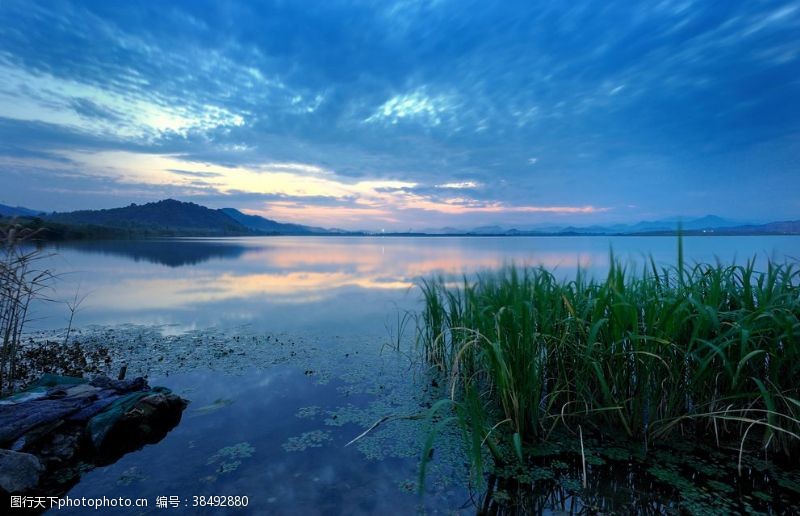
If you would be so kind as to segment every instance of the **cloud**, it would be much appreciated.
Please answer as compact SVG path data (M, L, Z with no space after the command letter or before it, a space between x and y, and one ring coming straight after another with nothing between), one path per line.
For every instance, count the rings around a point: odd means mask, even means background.
M586 207L645 206L652 212L696 210L686 191L714 191L715 185L751 183L753 190L710 199L703 209L723 214L742 204L753 211L796 216L797 204L790 194L799 179L786 178L786 160L767 159L757 150L771 144L777 155L797 158L800 83L800 56L796 43L800 12L797 2L707 4L699 2L630 3L622 1L531 4L527 2L354 2L340 0L309 5L290 2L222 3L182 0L163 5L66 1L46 6L15 0L0 4L0 151L4 175L33 169L54 174L82 174L79 182L61 184L133 197L169 187L188 195L227 196L244 208L262 209L264 202L285 202L284 210L300 217L304 200L322 217L325 202L341 202L349 217L392 219L408 227L437 212L481 222L480 217L563 216L592 221L616 216L614 209L579 210ZM748 200L770 198L772 207ZM577 208L571 211L532 208Z
M375 110L364 122L371 123L387 122L391 124L396 124L404 120L414 121L428 126L438 126L449 113L456 108L456 101L450 96L441 94L433 96L428 95L425 88L421 88L412 92L391 97Z
M472 181L463 181L461 182L452 182L436 185L436 188L455 189L473 189L479 187L479 183Z
M224 175L218 172L198 171L191 171L176 169L166 169L170 172L177 175L182 176L197 178L210 178L221 177Z
M241 126L244 122L243 117L218 106L210 105L197 105L176 99L170 103L165 103L148 89L130 90L123 93L88 83L77 77L68 79L45 73L33 73L18 66L0 61L0 73L6 78L0 86L0 99L9 99L0 103L0 116L15 119L51 123L73 127L97 134L112 134L125 138L144 139L156 137L163 133L175 133L186 136L192 130L208 130L222 126Z
M118 112L101 106L87 98L74 98L69 101L69 106L78 114L83 117L90 119L102 119L114 122L122 121L122 115Z

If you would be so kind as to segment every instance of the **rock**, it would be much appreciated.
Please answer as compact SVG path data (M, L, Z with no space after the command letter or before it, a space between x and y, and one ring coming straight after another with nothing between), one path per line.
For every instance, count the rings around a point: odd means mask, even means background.
M140 447L145 444L158 442L173 428L180 422L183 411L187 405L187 401L169 392L155 392L137 400L135 405L116 420L103 440L100 450L104 455L114 455L124 453Z
M40 460L45 467L48 468L55 464L61 464L68 463L78 454L83 433L82 428L73 427L68 430L63 430L59 432L54 432L49 442L43 444L37 451Z
M161 439L179 423L187 402L164 388L150 388L142 377L129 380L112 380L106 377L97 377L89 381L77 378L51 376L42 378L31 389L46 390L45 396L18 395L0 400L0 491L27 494L34 489L44 489L49 494L63 495L87 468L112 463L126 453Z
M29 491L38 485L40 473L43 471L43 467L38 459L33 455L25 453L2 449L0 452L0 488L8 493L13 493Z

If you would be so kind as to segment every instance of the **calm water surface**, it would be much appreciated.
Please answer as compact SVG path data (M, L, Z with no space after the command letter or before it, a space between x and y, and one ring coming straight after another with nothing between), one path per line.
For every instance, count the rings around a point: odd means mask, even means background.
M50 247L42 265L60 274L50 295L55 302L38 303L30 329L55 332L67 325L68 311L63 301L84 298L75 314L76 338L137 351L142 360L131 364L131 374L148 374L152 385L165 385L192 401L181 423L161 442L125 456L116 463L87 473L68 493L75 497L129 496L134 497L179 496L182 501L197 495L247 495L251 504L245 514L412 514L420 503L430 512L474 512L462 457L457 454L457 433L437 443L429 491L423 502L414 492L418 460L426 429L417 423L395 422L380 428L354 446L343 446L381 416L424 411L431 380L400 358L378 353L391 331L396 331L398 312L418 309L419 296L414 283L426 275L470 273L511 263L545 266L568 278L579 267L594 275L602 275L609 267L609 251L637 268L648 255L664 266L676 262L677 239L664 237L473 237L414 238L392 237L269 237L263 238L158 240L66 243ZM743 260L754 256L762 267L768 258L781 261L800 258L800 237L694 237L684 239L687 261ZM229 513L206 508L205 513ZM183 513L199 512L183 506Z
M257 238L87 242L57 245L45 265L61 275L52 296L57 301L85 297L74 319L78 325L122 323L172 325L175 331L213 326L224 327L248 325L268 331L285 331L355 333L382 331L397 309L414 309L419 295L413 288L418 278L433 274L459 274L513 263L545 266L568 278L580 267L592 274L602 274L608 269L610 249L622 260L638 266L651 254L658 264L674 264L677 254L677 239L669 237L333 237L263 237ZM754 256L762 266L767 258L781 261L800 258L800 237L690 237L685 239L686 261L743 261ZM58 328L66 325L67 311L62 303L49 303L37 306L35 328Z

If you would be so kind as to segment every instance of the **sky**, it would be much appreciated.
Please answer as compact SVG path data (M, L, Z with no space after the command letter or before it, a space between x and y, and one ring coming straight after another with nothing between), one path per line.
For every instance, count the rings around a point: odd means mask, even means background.
M461 0L213 2L203 1L0 1L0 203L48 211L115 207L173 197L215 208L230 207L278 220L350 229L397 230L495 225L522 228L551 224L599 224L712 214L743 221L800 220L800 1L488 1Z

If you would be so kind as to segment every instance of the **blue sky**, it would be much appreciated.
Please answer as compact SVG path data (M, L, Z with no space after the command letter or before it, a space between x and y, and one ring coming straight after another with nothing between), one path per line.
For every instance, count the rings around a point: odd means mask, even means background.
M50 210L105 208L172 197L215 207L234 207L276 219L350 228L399 229L453 226L609 223L712 213L736 219L761 221L800 219L800 1L581 1L561 2L383 1L177 2L1 0L0 21L0 203Z

